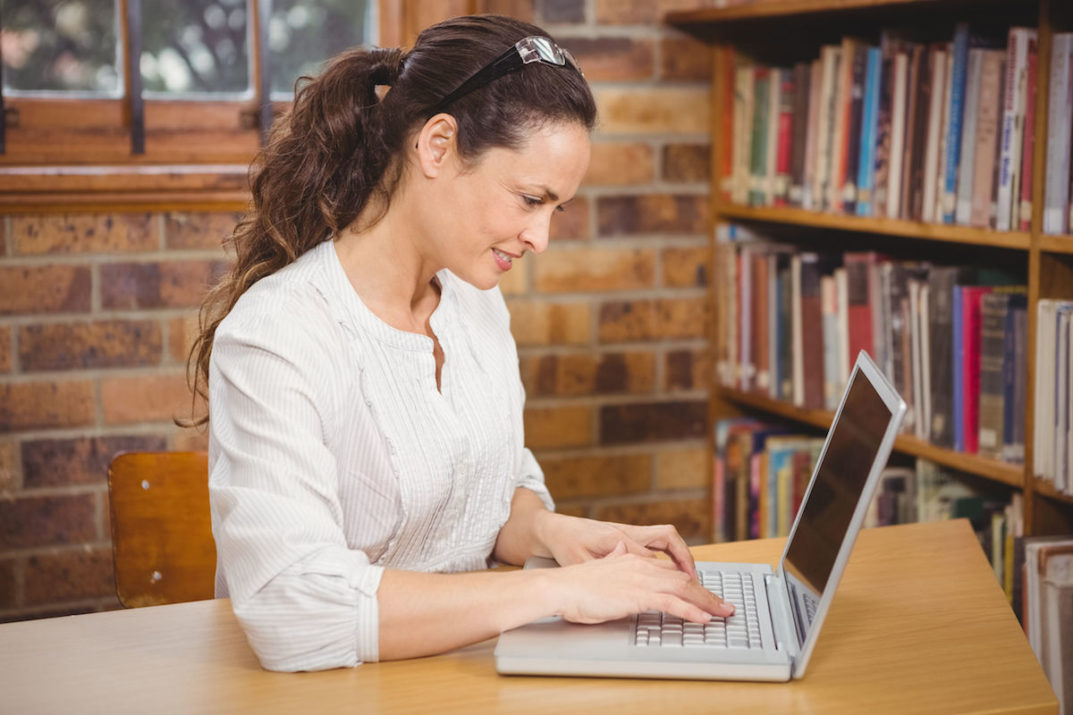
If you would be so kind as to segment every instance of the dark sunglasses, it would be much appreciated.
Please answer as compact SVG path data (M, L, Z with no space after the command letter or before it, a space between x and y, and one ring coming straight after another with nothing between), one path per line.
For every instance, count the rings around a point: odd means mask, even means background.
M498 78L521 69L526 65L535 62L539 62L560 67L568 64L581 75L581 69L570 52L560 47L547 36L529 36L520 40L487 65L473 74L431 108L427 115L431 117L462 97L490 83Z

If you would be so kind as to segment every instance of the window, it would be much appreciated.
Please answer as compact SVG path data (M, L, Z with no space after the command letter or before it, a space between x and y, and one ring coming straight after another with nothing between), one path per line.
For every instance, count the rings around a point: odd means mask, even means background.
M386 43L398 43L400 31L379 21L376 0L30 0L0 1L0 46L4 116L4 150L0 157L0 202L26 202L19 192L43 192L45 185L93 193L108 188L122 193L136 185L160 191L202 185L219 197L220 175L234 175L235 181L222 184L244 187L246 169L261 143L261 73L267 70L269 96L276 109L291 99L296 78L317 71L323 61L344 48L359 44L376 44L382 34ZM139 115L144 117L144 150L138 153L132 139ZM385 14L397 24L400 13L393 8ZM137 62L131 61L131 49L140 47ZM266 38L268 53L260 53L261 38Z

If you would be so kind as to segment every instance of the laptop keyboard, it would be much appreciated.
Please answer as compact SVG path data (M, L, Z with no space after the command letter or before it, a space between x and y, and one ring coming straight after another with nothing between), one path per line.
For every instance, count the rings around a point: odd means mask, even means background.
M751 576L738 572L705 571L700 574L702 584L709 590L735 606L735 614L729 618L712 617L708 624L697 624L657 611L647 611L637 615L634 642L639 646L728 648L735 649L758 649L762 647L756 596Z

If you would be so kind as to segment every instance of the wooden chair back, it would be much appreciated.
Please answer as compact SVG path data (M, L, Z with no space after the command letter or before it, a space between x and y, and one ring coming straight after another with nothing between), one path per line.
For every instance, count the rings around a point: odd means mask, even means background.
M211 530L207 454L203 452L128 452L114 456L109 467L110 515L117 596L124 606L129 608L208 599L213 598L216 552Z

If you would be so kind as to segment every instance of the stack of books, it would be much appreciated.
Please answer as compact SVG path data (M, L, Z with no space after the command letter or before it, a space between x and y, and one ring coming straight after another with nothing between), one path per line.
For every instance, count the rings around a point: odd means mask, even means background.
M1034 472L1047 481L1060 493L1073 495L1073 409L1071 405L1071 391L1073 387L1073 339L1073 300L1040 299L1037 306L1036 395L1034 422Z
M763 395L808 409L834 409L858 350L870 353L911 407L902 427L909 433L938 446L1018 463L1023 461L1027 364L1027 299L1024 287L1005 271L968 266L943 266L920 261L897 261L872 251L814 252L775 242L735 224L721 224L717 229L718 264L725 273L716 279L717 376L723 386Z
M734 109L723 127L722 194L730 202L759 206L789 206L858 216L895 218L1005 230L1030 230L1037 91L1037 30L1012 26L1004 37L977 36L965 23L957 25L951 41L915 43L894 30L883 30L878 46L847 36L839 44L822 46L819 57L787 68L762 65L724 48L723 102ZM1052 58L1049 138L1066 149L1049 154L1047 206L1062 210L1054 232L1064 232L1069 225L1070 41L1058 33Z

